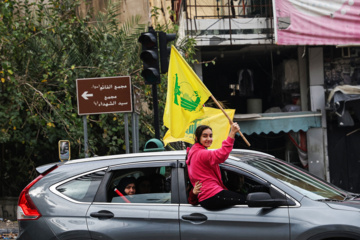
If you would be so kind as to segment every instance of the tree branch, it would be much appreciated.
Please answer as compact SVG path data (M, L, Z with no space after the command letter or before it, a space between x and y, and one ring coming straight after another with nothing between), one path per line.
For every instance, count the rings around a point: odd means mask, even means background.
M28 86L31 88L40 95L52 110L60 117L60 121L64 124L65 127L66 125L66 124L62 118L62 117L56 110L48 100L44 97L43 93L31 85L27 83L24 84ZM65 130L67 132L68 136L72 138L73 139L70 134L68 130L67 129L66 127Z

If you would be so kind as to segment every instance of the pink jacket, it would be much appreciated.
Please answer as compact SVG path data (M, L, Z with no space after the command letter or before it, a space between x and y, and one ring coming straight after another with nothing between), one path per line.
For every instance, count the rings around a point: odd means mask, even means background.
M194 187L197 181L199 181L202 183L201 193L198 194L199 203L200 202L213 196L225 189L228 189L224 185L221 178L221 174L219 164L225 162L233 148L234 139L229 137L223 141L221 148L216 150L207 150L202 144L196 143L192 146L188 154L188 159L185 161L188 166L188 172L190 180Z

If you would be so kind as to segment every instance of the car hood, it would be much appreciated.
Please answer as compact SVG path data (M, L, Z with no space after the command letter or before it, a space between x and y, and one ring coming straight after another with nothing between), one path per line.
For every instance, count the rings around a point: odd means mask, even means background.
M328 202L327 205L331 208L339 210L356 211L360 211L360 198L355 199L350 201L336 202Z

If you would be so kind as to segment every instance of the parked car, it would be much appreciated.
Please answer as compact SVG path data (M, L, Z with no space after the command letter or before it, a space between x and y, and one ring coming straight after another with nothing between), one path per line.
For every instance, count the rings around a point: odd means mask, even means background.
M177 239L217 239L272 239L281 240L360 239L360 195L347 192L314 176L302 169L264 153L246 150L233 150L226 162L220 165L224 183L230 190L247 193L247 204L234 206L223 210L213 211L206 210L199 205L193 206L187 202L187 192L190 188L185 165L185 151L171 151L96 157L49 164L36 168L40 175L21 192L18 205L19 239L63 239ZM151 182L149 192L121 197L114 192L122 178L130 176L138 179L145 175Z

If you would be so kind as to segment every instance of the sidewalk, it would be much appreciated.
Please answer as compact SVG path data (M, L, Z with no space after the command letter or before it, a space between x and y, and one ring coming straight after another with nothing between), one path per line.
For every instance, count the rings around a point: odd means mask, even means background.
M18 229L18 225L17 221L12 221L8 220L4 221L1 219L0 220L0 239L16 239L17 236L19 231Z

